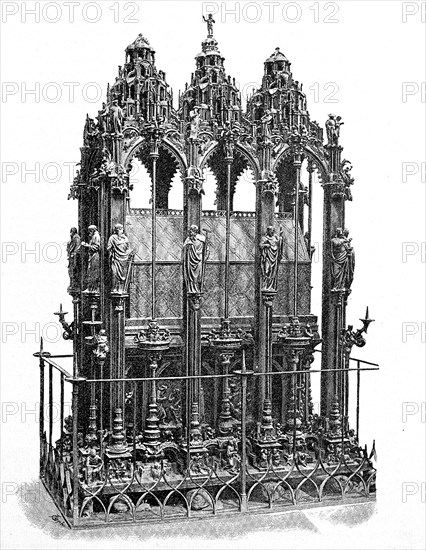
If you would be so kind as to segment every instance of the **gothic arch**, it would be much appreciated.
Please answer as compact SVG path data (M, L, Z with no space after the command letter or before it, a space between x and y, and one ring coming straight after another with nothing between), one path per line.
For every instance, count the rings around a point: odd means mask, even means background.
M240 143L236 143L235 148L242 156L246 158L250 169L252 170L256 180L260 179L260 165L258 159L252 154ZM200 165L201 171L205 168L209 159L219 147L219 142L213 141L208 147L201 158Z
M174 158L177 162L178 168L182 173L182 174L186 173L187 167L187 162L186 155L177 149L177 147L167 138L163 138L159 145L160 149L162 147L168 151ZM127 152L126 156L123 159L122 163L126 169L128 169L131 161L135 156L139 150L148 144L146 137L140 136L131 146Z
M304 153L308 159L312 160L320 175L322 180L325 181L327 180L327 176L329 169L328 165L325 160L321 159L312 149L306 146L302 149ZM273 164L273 171L275 172L280 165L291 153L291 147L286 143L281 150L277 155Z

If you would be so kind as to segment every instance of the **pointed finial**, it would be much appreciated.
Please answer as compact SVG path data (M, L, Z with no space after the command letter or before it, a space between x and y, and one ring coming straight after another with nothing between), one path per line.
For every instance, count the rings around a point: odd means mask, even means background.
M369 308L367 305L366 311L365 318L360 320L363 324L363 330L366 334L368 332L368 328L371 323L375 321L374 319L370 319L369 314Z

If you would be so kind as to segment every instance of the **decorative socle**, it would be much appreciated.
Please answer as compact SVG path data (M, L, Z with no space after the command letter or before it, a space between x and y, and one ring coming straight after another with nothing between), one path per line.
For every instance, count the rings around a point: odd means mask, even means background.
M309 325L303 327L300 322L298 317L294 316L290 316L290 322L282 327L281 331L279 332L278 337L284 349L291 351L303 351L312 345L314 335Z
M147 352L161 352L167 350L170 346L170 334L168 330L160 327L155 320L149 320L147 329L142 329L134 339L138 346L138 347Z

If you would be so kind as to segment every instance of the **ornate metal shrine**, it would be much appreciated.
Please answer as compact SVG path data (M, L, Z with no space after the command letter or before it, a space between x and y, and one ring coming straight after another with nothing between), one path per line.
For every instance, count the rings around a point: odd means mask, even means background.
M372 321L366 313L361 330L346 325L346 308L354 273L354 250L345 225L345 204L352 199L351 163L341 159L340 117L328 116L325 145L322 128L310 118L301 84L293 78L290 63L278 47L265 62L261 88L254 90L244 112L235 80L226 75L211 17L206 19L208 30L191 79L179 96L177 110L164 72L156 68L154 48L141 34L125 49L125 59L95 121L87 115L79 172L71 188L70 197L78 200L78 226L71 229L68 251L73 320L69 325L62 308L56 313L73 348L73 371L69 374L43 346L37 354L40 366L40 476L70 527L75 527L280 509L292 506L374 498L375 489L374 446L371 452L359 445L360 376L363 370L376 370L377 365L350 358L352 347L366 344L363 335ZM319 336L317 317L311 313L312 201L317 180L322 184L324 198L322 312L322 330ZM151 200L145 209L132 207L134 163L146 169ZM251 211L237 210L237 186L256 188ZM207 172L215 180L216 210L203 209ZM183 209L171 209L171 186L181 184ZM67 388L72 389L72 416L64 415ZM60 401L60 424L54 423L53 404ZM313 368L314 357L322 358L321 368ZM320 409L313 407L317 387ZM357 384L348 385L353 371Z

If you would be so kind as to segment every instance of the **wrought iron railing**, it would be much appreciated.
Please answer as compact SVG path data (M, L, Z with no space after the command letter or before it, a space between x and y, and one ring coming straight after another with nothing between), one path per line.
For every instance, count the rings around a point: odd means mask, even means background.
M69 355L53 356L41 349L38 353L40 372L40 477L70 527L88 527L100 524L146 522L185 517L192 518L237 512L283 510L290 506L307 506L329 501L355 501L374 498L376 472L372 461L374 450L369 454L358 445L361 372L378 370L378 365L355 358L356 368L335 370L356 374L356 432L341 420L333 428L320 426L320 418L311 411L309 419L301 415L301 426L295 419L287 432L275 421L273 438L262 441L266 447L273 441L267 456L254 458L257 443L256 426L249 426L247 420L248 401L246 384L257 377L271 376L275 377L304 376L308 381L322 370L285 371L265 373L247 371L245 367L229 373L194 376L146 377L123 379L88 379L74 377L57 363L56 359L73 357ZM161 438L161 453L152 458L144 437L144 427L140 425L140 404L147 385L155 381L179 380L185 385L185 395L192 380L239 378L242 412L231 437L221 437L203 428L197 413L177 426L174 435L163 428ZM88 419L97 425L97 446L85 442L78 415L81 396L99 394L115 385L131 396L110 424L110 416L100 411L99 417ZM124 431L126 452L114 455L112 439L120 426ZM65 417L65 383L72 385L72 419ZM55 426L53 410L59 394L59 425ZM54 443L54 427L59 429L59 439ZM201 437L201 441L193 438L196 431Z

